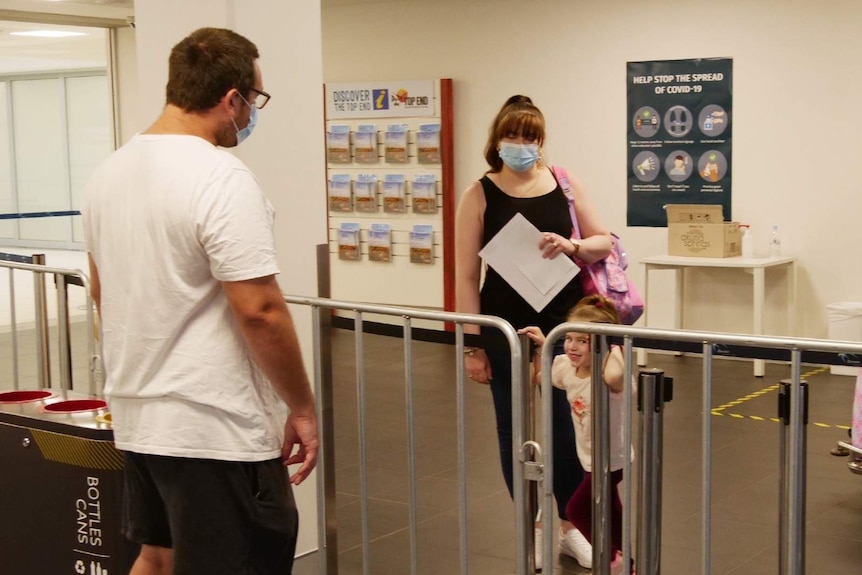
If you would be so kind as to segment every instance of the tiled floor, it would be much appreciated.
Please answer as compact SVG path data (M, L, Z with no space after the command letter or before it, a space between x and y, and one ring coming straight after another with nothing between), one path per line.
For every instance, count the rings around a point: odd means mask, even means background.
M769 420L776 412L776 391L762 393L711 417L713 433L712 466L712 573L716 575L754 575L778 573L778 468L779 424ZM380 575L411 573L406 410L402 345L398 339L365 335L365 428L370 550L369 574ZM460 573L458 508L459 504L454 353L450 346L416 341L414 348L414 438L416 447L418 572L423 575ZM808 438L807 573L811 575L858 573L862 567L862 476L851 475L844 459L828 454L837 440L848 436L839 426L848 426L854 381L807 365L804 370L812 388ZM664 424L664 489L662 543L662 575L701 574L701 363L698 358L650 354L650 367L659 367L675 378L675 399L667 407ZM465 389L466 422L468 545L469 573L477 575L514 573L514 541L513 508L499 470L493 412L488 387L472 384ZM339 574L363 573L359 443L353 333L336 330L333 346L335 385L335 440ZM788 366L768 363L766 378L753 378L749 362L715 361L712 405L717 407L770 387L790 375ZM19 348L22 387L36 387L32 333L21 333ZM80 391L86 391L86 366L82 323L72 324L75 377ZM0 389L11 389L11 346L8 334L0 334ZM572 559L562 556L545 573L584 573ZM313 555L297 560L296 575L318 574L318 558Z

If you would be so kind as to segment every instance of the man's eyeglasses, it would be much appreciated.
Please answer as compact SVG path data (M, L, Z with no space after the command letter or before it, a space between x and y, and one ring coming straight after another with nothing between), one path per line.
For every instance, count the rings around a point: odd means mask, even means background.
M254 88L250 89L256 94L250 103L254 106L259 110L264 108L271 98L271 95L264 91L258 90Z

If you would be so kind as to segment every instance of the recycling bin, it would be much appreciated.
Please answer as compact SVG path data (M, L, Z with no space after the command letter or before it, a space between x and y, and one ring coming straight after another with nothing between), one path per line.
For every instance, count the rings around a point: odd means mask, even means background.
M0 567L2 573L105 575L126 575L138 554L138 548L120 533L123 484L122 480L123 456L114 446L109 415L104 401L72 392L51 390L0 392L0 509L4 510L0 524Z

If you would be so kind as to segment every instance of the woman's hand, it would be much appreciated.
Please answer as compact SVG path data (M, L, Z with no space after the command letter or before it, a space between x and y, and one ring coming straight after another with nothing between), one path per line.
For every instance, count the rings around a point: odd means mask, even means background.
M481 384L489 384L492 378L492 371L486 354L484 350L479 348L474 348L471 352L465 353L464 360L465 371L469 379Z
M548 259L552 259L561 253L568 257L572 257L577 254L579 245L570 239L551 232L543 232L543 238L538 246L542 251L542 257Z

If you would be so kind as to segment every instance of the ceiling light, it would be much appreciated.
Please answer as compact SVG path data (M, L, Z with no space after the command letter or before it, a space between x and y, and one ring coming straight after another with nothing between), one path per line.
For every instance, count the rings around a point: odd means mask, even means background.
M54 30L36 30L32 31L10 32L10 35L49 38L59 38L79 36L83 36L88 34L82 32L78 32Z

